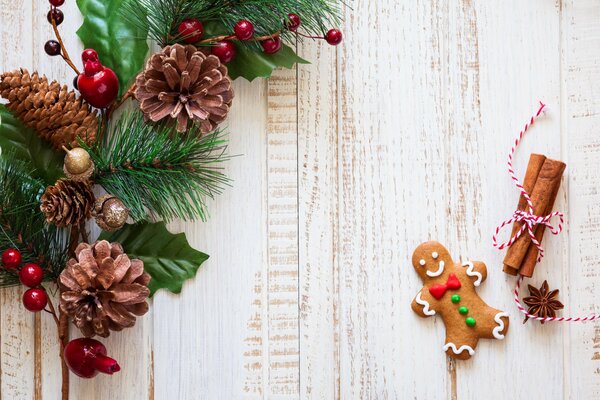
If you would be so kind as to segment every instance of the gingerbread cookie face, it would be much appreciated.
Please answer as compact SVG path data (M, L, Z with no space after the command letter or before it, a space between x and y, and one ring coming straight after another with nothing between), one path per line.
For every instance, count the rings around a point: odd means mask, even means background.
M448 250L438 242L431 241L422 244L413 252L412 262L415 270L421 278L424 284L423 288L417 293L412 303L412 310L422 317L429 317L437 314L441 316L446 327L446 339L443 349L450 357L457 359L467 359L475 354L475 349L480 338L503 339L508 329L509 323L508 314L489 306L478 296L476 289L487 277L487 270L484 263L468 261L463 263L454 262Z

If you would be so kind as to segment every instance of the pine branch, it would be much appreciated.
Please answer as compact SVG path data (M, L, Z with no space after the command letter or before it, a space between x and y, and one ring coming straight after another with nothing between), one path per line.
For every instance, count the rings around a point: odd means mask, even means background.
M44 184L31 176L31 172L24 162L16 160L9 155L1 155L0 160L0 187L2 187L2 196L0 196L0 249L17 248L21 253L24 263L33 262L41 266L44 270L46 280L56 280L66 264L67 259L68 235L65 230L59 229L46 223L45 218L39 208L41 196L45 189ZM0 269L0 287L19 284L17 272L4 269Z
M140 112L125 115L117 122L112 135L105 139L105 143L92 148L83 145L90 154L97 167L93 180L111 194L120 198L129 209L131 217L136 221L162 219L168 221L178 218L185 220L207 219L206 199L221 193L223 187L229 184L229 180L221 171L220 164L230 158L225 155L227 141L220 131L198 138L200 133L198 128L194 127L185 135L177 133L174 126L163 124L150 125Z
M322 35L330 28L338 27L340 20L342 0L178 0L127 0L122 10L124 16L132 23L141 29L148 29L151 38L157 41L160 46L182 41L182 37L177 32L177 28L184 19L195 18L206 24L217 22L223 25L231 35L234 25L241 19L246 19L253 23L257 37L271 35L280 31L285 40L295 37L292 32L284 29L289 13L294 13L300 16L302 23L300 31L309 34ZM258 48L254 42L250 41L244 43Z

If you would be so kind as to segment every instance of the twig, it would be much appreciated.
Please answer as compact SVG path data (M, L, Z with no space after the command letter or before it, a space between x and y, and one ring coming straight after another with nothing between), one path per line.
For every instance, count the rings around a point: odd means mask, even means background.
M48 297L48 306L57 326L58 337L61 348L60 350L60 354L62 373L62 400L69 400L69 371L64 356L64 350L69 340L68 331L68 317L59 310L60 315L57 315L56 310L51 299Z
M117 103L114 103L111 107L109 111L109 116L124 104L126 100L132 97L134 93L138 86L134 83Z
M64 45L64 43L59 32L53 13L51 13L51 17L53 29L56 37L60 45L61 51L61 55L62 57L65 61L74 71L77 75L80 75L80 72L74 64L71 59Z
M199 42L196 44L207 44L229 40L236 39L236 35L222 35L224 36L219 36L206 39ZM274 33L269 35L262 36L254 38L254 40L258 41L262 41L276 37L280 35L282 31L278 31Z

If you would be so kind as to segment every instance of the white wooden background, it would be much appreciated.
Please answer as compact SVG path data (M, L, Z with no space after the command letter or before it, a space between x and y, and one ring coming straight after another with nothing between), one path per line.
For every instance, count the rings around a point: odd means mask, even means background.
M492 229L514 209L518 197L505 171L505 159L513 137L542 99L550 105L550 113L528 137L519 152L518 169L522 172L532 150L566 161L568 168L557 207L568 212L567 230L559 237L547 238L548 255L536 272L535 285L546 279L560 290L566 313L600 312L600 141L600 0L351 0L353 9L345 9L345 43L337 48L311 42L298 44L299 53L314 64L276 73L270 81L236 82L236 99L229 123L232 154L244 154L229 163L228 172L236 184L212 204L210 223L172 224L173 231L185 231L195 246L212 256L194 281L187 283L181 296L158 293L149 314L134 328L104 341L124 368L119 374L86 381L71 377L72 399L477 399L600 399L600 323L523 325L510 297L514 280L501 272L502 254L491 247ZM421 285L409 262L413 247L430 238L445 242L454 256L487 261L489 278L479 291L491 305L508 310L513 321L505 342L482 341L473 360L465 362L448 361L442 351L444 328L440 321L418 319L408 306ZM2 399L58 399L60 376L55 330L50 318L26 312L19 301L23 288L0 292L0 392ZM0 66L3 71L23 66L69 83L74 76L59 59L49 59L42 50L52 31L46 21L47 1L0 0ZM73 0L67 0L63 30L72 55L82 49L73 33L82 21Z

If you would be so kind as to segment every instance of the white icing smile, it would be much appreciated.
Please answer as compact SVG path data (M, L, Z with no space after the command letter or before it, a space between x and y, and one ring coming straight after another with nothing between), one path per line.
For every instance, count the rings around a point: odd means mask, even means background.
M505 317L509 317L507 313L503 312L498 312L500 313L497 313L494 319L498 326L494 328L492 333L493 333L494 338L501 340L505 338L505 335L504 335L500 333L504 330L505 324L504 326L504 321L500 318Z
M423 306L423 313L428 316L432 316L436 314L436 312L435 311L430 309L430 304L426 301L421 299L421 292L419 292L416 297L416 303L422 306Z
M445 264L444 261L440 261L438 270L434 272L432 271L427 271L426 274L430 277L436 277L441 275L444 271Z
M474 283L474 286L478 286L482 283L483 278L482 274L474 270L474 264L470 261L463 263L463 267L468 267L466 271L466 274L471 277L477 277L477 278Z
M459 354L466 350L467 350L470 355L472 356L476 353L475 352L473 348L467 345L462 345L458 350L455 344L450 342L451 343L448 343L443 346L443 350L446 351L450 348L451 348L454 354Z

